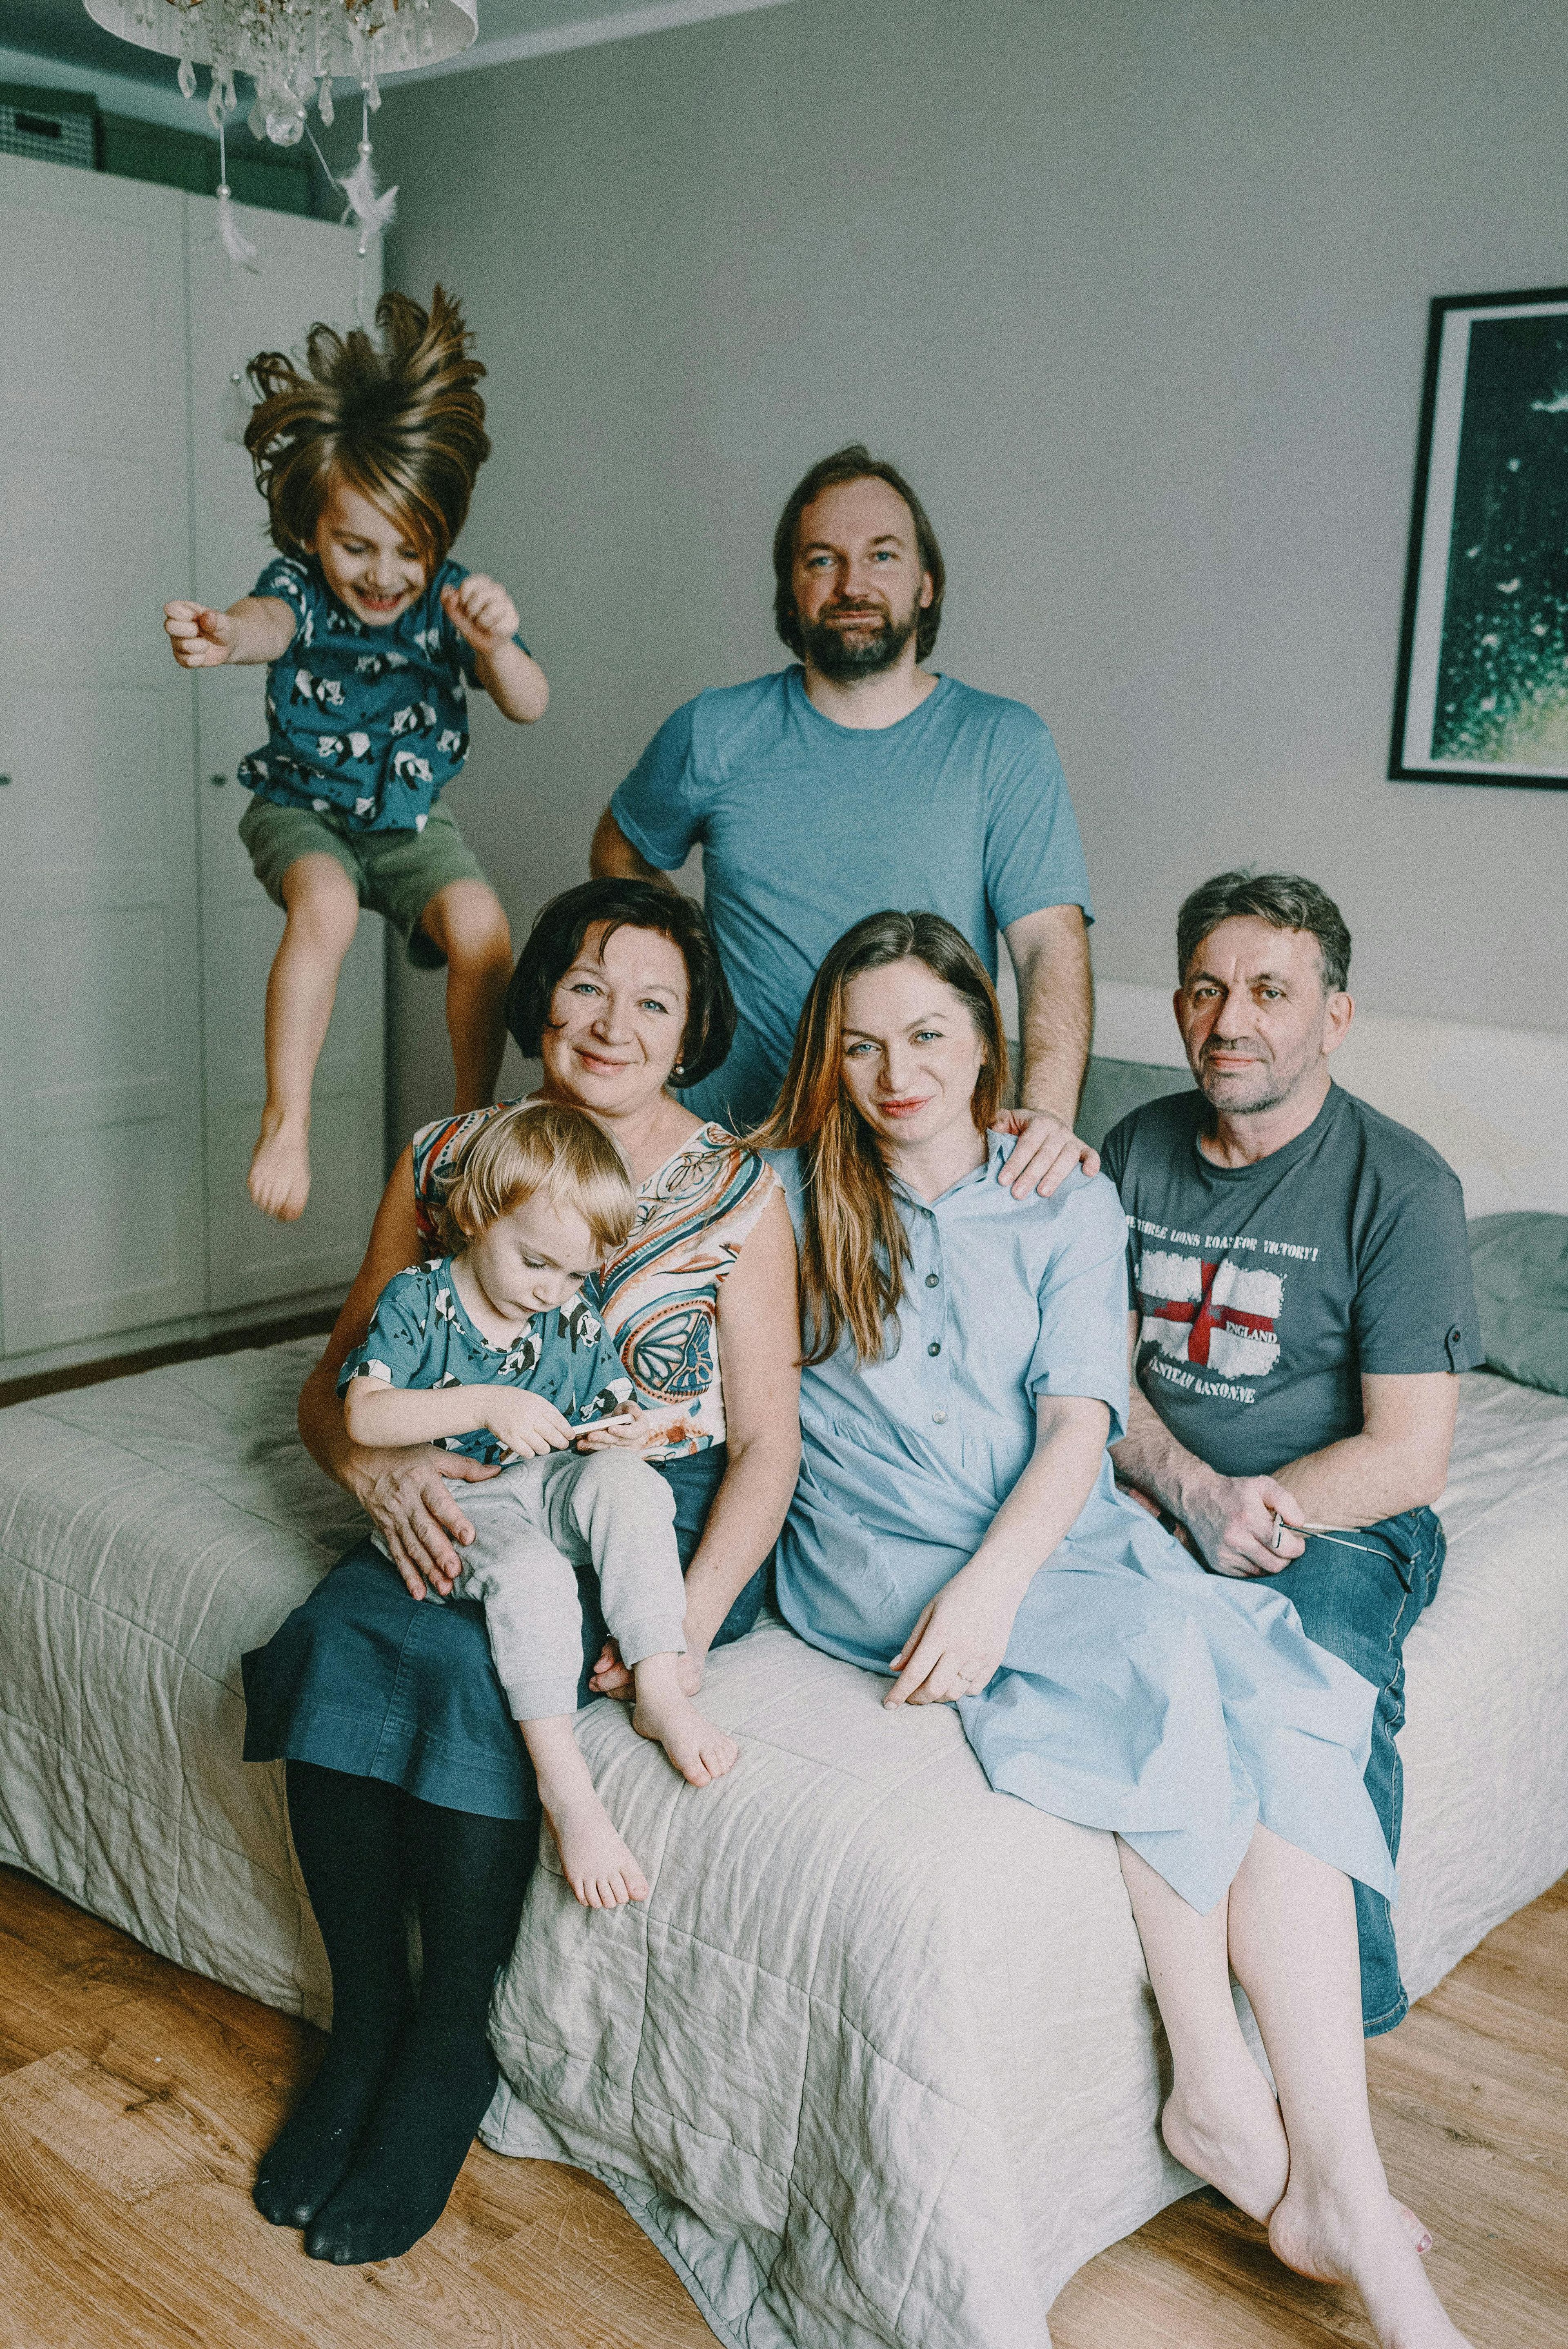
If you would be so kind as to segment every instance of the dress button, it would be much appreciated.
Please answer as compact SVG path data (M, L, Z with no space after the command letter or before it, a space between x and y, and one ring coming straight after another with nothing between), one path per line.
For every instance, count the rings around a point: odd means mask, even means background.
M929 1355L934 1357L939 1355L942 1350L940 1341L934 1340L928 1346L927 1350Z
M938 1409L933 1412L933 1419L934 1424L944 1424L948 1415L945 1411Z
M934 1288L940 1285L940 1276L934 1272L925 1276L924 1285L929 1288Z

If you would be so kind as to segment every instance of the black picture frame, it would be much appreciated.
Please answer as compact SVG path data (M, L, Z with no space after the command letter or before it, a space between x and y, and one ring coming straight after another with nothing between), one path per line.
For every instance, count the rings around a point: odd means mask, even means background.
M1511 293L1437 297L1430 308L1388 767L1389 780L1496 788L1568 789L1568 286Z

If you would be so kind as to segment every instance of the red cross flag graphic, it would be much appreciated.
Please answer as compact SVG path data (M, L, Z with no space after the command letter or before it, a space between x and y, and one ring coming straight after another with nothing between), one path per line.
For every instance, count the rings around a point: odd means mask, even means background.
M1283 1276L1272 1271L1239 1267L1228 1257L1212 1259L1171 1252L1144 1251L1138 1267L1137 1284L1142 1338L1153 1340L1163 1352L1226 1378L1261 1379L1272 1371L1279 1358L1278 1321L1283 1303Z

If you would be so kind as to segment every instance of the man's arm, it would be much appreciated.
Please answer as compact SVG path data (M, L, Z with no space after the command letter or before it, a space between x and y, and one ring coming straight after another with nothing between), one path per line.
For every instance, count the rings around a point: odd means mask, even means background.
M1022 1067L1018 1108L998 1122L1019 1138L1001 1178L1016 1197L1035 1190L1048 1196L1078 1164L1091 1175L1099 1171L1099 1155L1075 1137L1072 1128L1088 1060L1092 1029L1092 985L1086 926L1081 907L1075 904L1045 907L1007 925L1004 934L1017 978Z
M1271 1477L1225 1478L1181 1444L1161 1419L1138 1383L1135 1371L1140 1321L1136 1310L1130 1315L1130 1358L1132 1367L1127 1434L1109 1449L1118 1481L1180 1521L1211 1569L1230 1577L1247 1578L1276 1571L1303 1554L1305 1542L1288 1530L1276 1538L1275 1510L1292 1524L1306 1515L1284 1483Z
M1362 1376L1364 1426L1359 1434L1283 1465L1275 1476L1224 1477L1177 1442L1133 1378L1127 1435L1110 1450L1119 1480L1168 1511L1187 1527L1206 1562L1217 1572L1240 1578L1272 1573L1301 1555L1305 1542L1289 1527L1305 1521L1354 1529L1436 1501L1444 1486L1457 1406L1457 1380L1448 1372L1401 1376ZM1130 1350L1135 1361L1140 1317L1130 1315ZM1287 1521L1284 1532L1276 1532L1275 1511Z
M1081 907L1075 904L1048 906L1010 924L1004 934L1017 978L1023 1068L1019 1093L1019 1106L1053 1116L1070 1131L1089 1054L1093 1013L1092 983L1087 932Z
M1441 1371L1405 1375L1361 1375L1364 1424L1360 1433L1284 1465L1278 1473L1311 1521L1349 1528L1372 1525L1388 1517L1437 1503L1446 1484L1458 1405L1458 1377Z
M620 877L647 880L674 890L676 885L671 874L649 864L626 837L607 806L596 827L590 850L590 871L593 877Z

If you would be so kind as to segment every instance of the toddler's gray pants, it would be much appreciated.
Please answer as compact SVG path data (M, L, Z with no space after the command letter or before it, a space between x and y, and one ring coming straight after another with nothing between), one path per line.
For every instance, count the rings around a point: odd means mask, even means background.
M598 1577L603 1619L628 1668L656 1653L684 1652L685 1586L674 1529L675 1500L670 1485L649 1464L628 1451L566 1452L506 1465L494 1478L452 1488L476 1531L452 1596L483 1601L492 1656L514 1719L525 1721L574 1713L582 1665L582 1614L574 1568L591 1562Z

